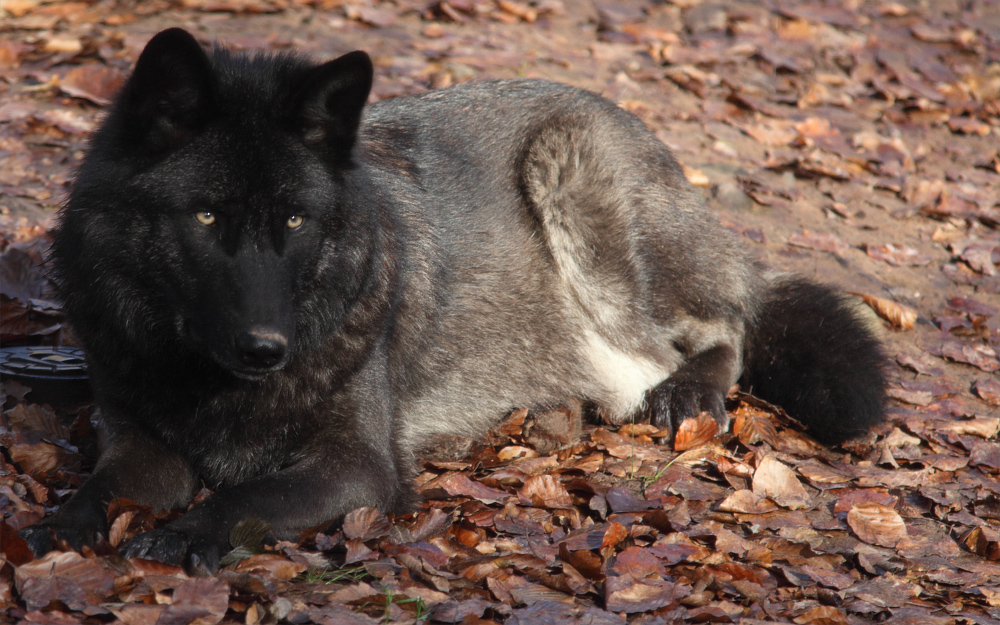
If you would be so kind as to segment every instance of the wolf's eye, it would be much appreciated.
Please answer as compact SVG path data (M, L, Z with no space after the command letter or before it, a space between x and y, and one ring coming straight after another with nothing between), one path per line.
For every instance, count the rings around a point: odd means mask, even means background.
M203 225L208 226L213 225L216 221L216 217L214 213L207 211L200 211L195 213L195 217L197 221Z
M304 218L299 215L293 215L288 218L286 222L287 228L294 230L302 226L304 222Z

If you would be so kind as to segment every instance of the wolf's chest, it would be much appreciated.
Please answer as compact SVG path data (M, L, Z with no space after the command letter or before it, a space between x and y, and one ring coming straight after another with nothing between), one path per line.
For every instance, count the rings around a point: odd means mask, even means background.
M209 486L214 488L240 483L257 476L276 471L294 462L315 435L316 426L312 414L313 406L278 405L255 393L248 393L241 397L226 396L205 398L194 411L159 420L156 429L159 436L169 447L182 455Z

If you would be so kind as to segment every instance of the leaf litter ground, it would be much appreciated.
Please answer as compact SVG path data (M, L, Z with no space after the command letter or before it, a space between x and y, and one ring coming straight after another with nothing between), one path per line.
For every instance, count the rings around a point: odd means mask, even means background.
M110 540L84 555L59 551L34 561L15 531L38 520L82 484L97 455L96 407L88 401L64 403L10 380L4 380L0 488L0 621L36 623L337 623L788 622L809 625L887 621L903 623L1000 623L1000 359L1000 5L994 0L919 2L674 0L670 2L244 0L85 1L6 0L0 6L0 320L3 345L73 344L41 268L48 232L89 133L150 35L177 24L240 48L297 49L324 59L360 47L373 54L377 68L376 99L415 93L472 79L525 76L562 80L602 93L640 116L675 152L722 221L771 264L835 283L865 302L891 356L891 421L865 440L833 449L814 444L781 410L735 391L728 401L735 428L716 437L711 421L690 421L673 446L648 424L577 426L585 407L572 403L544 415L518 410L484 442L449 440L430 453L416 482L424 499L415 513L396 519L366 508L295 543L261 543L267 529L249 523L235 530L229 564L214 578L190 578L177 568L118 556L117 545L176 516L119 500L109 509Z

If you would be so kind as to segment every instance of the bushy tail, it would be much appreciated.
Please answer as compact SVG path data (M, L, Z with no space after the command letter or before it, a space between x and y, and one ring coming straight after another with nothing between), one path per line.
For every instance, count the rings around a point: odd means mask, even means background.
M782 278L773 282L755 321L748 330L744 358L744 372L739 384L743 389L780 406L806 425L812 435L827 443L837 443L864 433L883 419L885 411L885 386L884 357L879 342L844 296L825 286L799 278Z

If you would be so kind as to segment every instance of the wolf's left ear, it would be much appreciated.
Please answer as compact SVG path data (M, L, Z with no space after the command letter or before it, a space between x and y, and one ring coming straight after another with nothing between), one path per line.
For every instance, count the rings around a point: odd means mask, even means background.
M373 65L368 55L361 51L355 51L319 66L312 70L306 77L303 90L298 99L296 113L301 124L303 138L307 144L325 150L339 157L348 158L355 141L363 109L371 89L373 74Z

